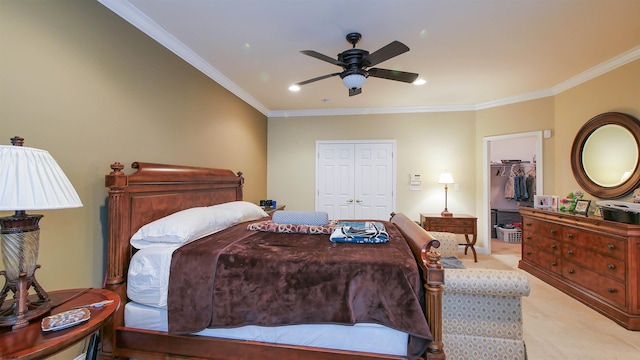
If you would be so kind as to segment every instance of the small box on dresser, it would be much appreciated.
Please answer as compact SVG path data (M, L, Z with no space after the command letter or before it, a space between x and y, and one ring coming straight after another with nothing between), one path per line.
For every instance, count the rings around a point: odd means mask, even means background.
M536 209L528 207L519 207L523 217L522 240L522 257L519 267L582 302L630 330L640 330L640 225L633 225L604 220L598 217L588 217L551 210Z

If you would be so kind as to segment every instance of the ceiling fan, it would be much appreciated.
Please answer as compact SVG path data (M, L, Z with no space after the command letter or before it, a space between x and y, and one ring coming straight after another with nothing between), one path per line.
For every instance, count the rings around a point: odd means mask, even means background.
M343 71L325 75L297 83L298 86L335 76L340 76L344 83L349 89L349 96L359 95L362 91L362 86L368 76L410 83L416 80L419 74L379 68L369 68L382 62L406 52L410 50L406 45L398 41L394 41L372 53L355 47L361 38L361 34L356 32L347 34L346 39L352 45L352 49L347 50L338 54L337 60L312 50L307 50L301 51L301 53L332 64L342 67Z

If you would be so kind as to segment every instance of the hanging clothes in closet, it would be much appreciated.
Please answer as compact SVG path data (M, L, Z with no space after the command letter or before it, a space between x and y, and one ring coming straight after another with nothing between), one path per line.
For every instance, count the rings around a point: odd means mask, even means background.
M520 165L512 164L510 171L509 176L505 184L504 194L506 199L510 199L524 202L531 201L535 192L535 175L531 177L531 174L535 174L535 166L532 172L531 168L526 174Z

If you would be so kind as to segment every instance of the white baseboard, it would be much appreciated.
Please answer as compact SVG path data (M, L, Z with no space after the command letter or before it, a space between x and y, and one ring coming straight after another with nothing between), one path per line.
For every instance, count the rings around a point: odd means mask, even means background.
M84 353L80 355L73 359L76 360L85 360L86 358L86 353Z

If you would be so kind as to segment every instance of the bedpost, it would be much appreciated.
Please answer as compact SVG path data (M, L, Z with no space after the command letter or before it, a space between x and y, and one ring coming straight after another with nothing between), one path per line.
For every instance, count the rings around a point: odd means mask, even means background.
M440 242L436 240L425 230L415 222L410 220L407 216L401 213L392 213L390 221L395 224L406 239L413 253L415 258L422 270L425 282L424 286L425 290L425 315L428 321L433 340L426 351L425 358L429 360L444 360L446 357L442 340L442 286L444 283L444 270L439 262L440 258L440 254L433 250L432 247L436 248L440 246Z
M122 305L115 313L112 320L106 324L102 331L101 341L102 349L101 358L107 358L112 357L114 341L115 341L115 328L124 324L124 305L126 298L125 274L130 256L130 248L128 243L121 243L118 239L129 238L121 234L128 229L128 224L123 224L124 221L117 214L128 205L124 203L129 199L124 196L124 189L127 185L128 179L123 170L124 166L121 163L117 162L111 165L112 172L105 176L105 186L109 188L108 207L108 248L107 263L104 287L116 293L120 296Z
M425 287L426 311L431 332L434 339L429 346L427 350L427 359L445 359L445 354L443 348L442 335L442 286L444 283L444 271L439 262L441 257L440 254L431 249L432 246L437 247L441 246L438 240L433 239L426 243L421 250L421 259L426 269L425 280Z

